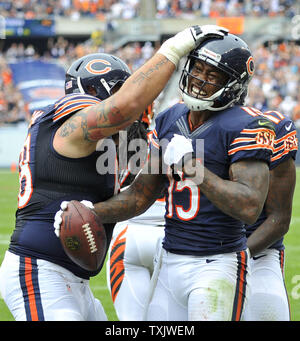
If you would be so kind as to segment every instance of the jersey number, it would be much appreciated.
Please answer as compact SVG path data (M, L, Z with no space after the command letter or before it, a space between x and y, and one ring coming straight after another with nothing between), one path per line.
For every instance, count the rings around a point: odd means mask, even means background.
M20 188L19 186L18 204L18 208L20 209L26 206L30 199L33 191L32 178L32 176L31 171L29 166L30 156L30 150L31 134L28 134L28 135L24 144L23 149L20 154L19 163L19 180Z
M184 181L175 182L174 179L170 179L170 184L168 190L168 212L167 217L170 218L173 216L174 212L176 212L177 217L182 220L187 221L195 218L199 211L200 205L200 188L197 186L190 180L185 179ZM173 200L173 196L174 192L181 192L184 190L189 190L189 207L185 210L182 205L174 205Z

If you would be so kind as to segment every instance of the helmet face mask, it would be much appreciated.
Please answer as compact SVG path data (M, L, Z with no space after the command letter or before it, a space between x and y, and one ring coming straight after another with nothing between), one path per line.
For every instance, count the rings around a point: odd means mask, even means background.
M109 97L114 93L117 88L118 90L131 74L129 67L119 58L109 54L101 53L96 53L94 54L90 54L75 61L66 72L65 89L65 94L78 93L82 93L91 94L91 88L94 96L102 100L103 100Z
M228 34L222 38L215 38L205 41L189 54L180 79L179 86L182 93L183 101L191 110L196 111L208 110L213 111L219 111L237 104L242 104L241 101L245 99L247 92L247 88L254 72L254 62L250 50L244 41L232 34ZM216 84L194 77L193 71L196 61L201 61L215 68L216 72L222 73L227 76L227 80L222 84ZM208 85L213 85L215 89L214 93L209 97L200 96L201 89ZM190 83L196 78L198 83L202 81L202 85L199 90L198 94L190 92Z

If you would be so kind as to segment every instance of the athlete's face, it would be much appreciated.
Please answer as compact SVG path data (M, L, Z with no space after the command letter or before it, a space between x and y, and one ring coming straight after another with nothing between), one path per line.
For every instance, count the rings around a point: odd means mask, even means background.
M97 94L97 92L94 87L90 86L87 86L87 90L88 94L93 95L91 96L96 96ZM121 88L122 84L118 84L114 86L111 90L111 95L115 94L120 88Z
M189 77L189 89L188 87L189 92L193 97L202 98L207 98L213 95L213 94L224 86L228 78L225 73L222 72L215 67L202 61L197 60L195 63L193 68Z

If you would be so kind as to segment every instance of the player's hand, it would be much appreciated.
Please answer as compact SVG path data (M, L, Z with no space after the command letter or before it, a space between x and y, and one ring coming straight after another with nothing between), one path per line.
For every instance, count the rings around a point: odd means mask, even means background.
M220 38L229 33L229 30L226 28L220 26L214 25L203 25L201 26L200 27L201 33L198 32L198 33L195 38L195 41L196 47L202 43L204 41L211 38ZM194 27L198 27L200 26L196 26Z
M182 160L185 155L189 153L193 153L193 149L191 139L189 139L183 136L178 134L174 134L174 136L168 144L166 150L164 154L164 162L169 166L171 166L175 164L178 164L180 160Z
M69 201L62 201L61 205L60 206L61 209L60 210L56 212L54 219L54 231L57 237L59 238L60 234L60 230L62 221L62 216L64 212L67 208L69 203ZM94 206L92 202L86 200L82 200L81 203L87 207L91 209L94 209Z
M221 38L229 32L226 28L220 26L214 25L204 25L202 26L196 25L188 28L178 33L164 42L158 51L158 53L165 55L170 61L174 63L177 68L180 59L194 49L200 44L207 39L212 38Z
M172 177L177 181L181 181L183 176L183 171L184 163L189 160L193 157L193 149L191 140L181 135L175 134L167 146L164 156L164 161L166 165L170 166L172 173Z

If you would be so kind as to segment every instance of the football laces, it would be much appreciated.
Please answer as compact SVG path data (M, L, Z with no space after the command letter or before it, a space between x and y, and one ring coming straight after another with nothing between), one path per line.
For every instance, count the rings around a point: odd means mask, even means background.
M90 248L90 252L93 253L94 253L98 250L96 244L94 237L94 236L90 227L89 223L85 223L87 224L82 225L83 230L85 234Z

